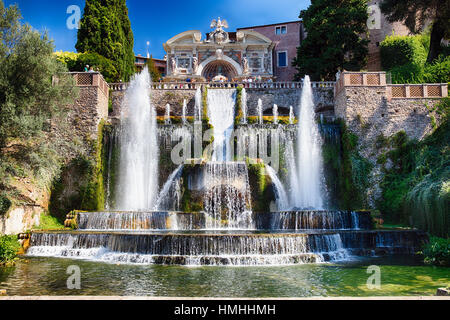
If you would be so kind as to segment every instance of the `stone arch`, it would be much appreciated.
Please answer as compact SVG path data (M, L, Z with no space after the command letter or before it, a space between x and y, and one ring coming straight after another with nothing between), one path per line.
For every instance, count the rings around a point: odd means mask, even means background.
M214 56L207 59L201 63L198 67L196 75L198 76L202 76L206 67L211 63L221 63L229 68L233 74L233 76L237 76L242 75L242 67L237 62L230 58L226 56L223 56L221 60L217 59L218 58Z

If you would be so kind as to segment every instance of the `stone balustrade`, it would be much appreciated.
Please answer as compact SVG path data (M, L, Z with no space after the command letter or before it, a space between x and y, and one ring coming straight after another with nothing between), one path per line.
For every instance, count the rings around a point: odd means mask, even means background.
M110 87L101 74L102 73L96 72L70 72L70 73L74 78L77 87L88 87L92 86L99 87L102 92L106 95L108 96Z
M382 87L386 88L386 95L388 99L421 98L440 98L448 96L448 87L447 83L429 84L388 84L386 80L386 72L342 72L340 75L338 80L335 85L335 96L345 87Z
M245 82L189 82L170 82L164 83L152 83L151 88L158 90L195 90L204 86L208 88L237 88L238 86L249 89L301 89L304 83L300 82L251 82L253 83ZM312 82L312 88L333 88L336 82ZM111 83L109 85L112 91L125 91L128 87L128 83Z

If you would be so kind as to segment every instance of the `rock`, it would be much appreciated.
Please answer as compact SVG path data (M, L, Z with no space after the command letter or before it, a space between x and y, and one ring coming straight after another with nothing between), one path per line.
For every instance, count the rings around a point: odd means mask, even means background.
M448 288L438 288L436 294L436 296L450 296L450 287Z

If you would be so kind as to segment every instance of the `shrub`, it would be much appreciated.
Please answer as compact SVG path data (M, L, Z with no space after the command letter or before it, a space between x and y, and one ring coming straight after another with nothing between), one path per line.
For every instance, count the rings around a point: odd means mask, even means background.
M20 248L20 244L18 240L17 236L0 236L0 265L3 264L9 263L14 261Z
M445 266L450 266L450 238L445 239L436 237L431 237L429 243L425 244L422 251L424 258L425 263L438 265Z
M428 83L446 83L450 82L450 56L441 55L431 64L426 64L423 73L423 82Z
M0 195L0 215L2 215L6 213L9 209L11 205L11 201L5 196L4 195Z
M422 42L421 35L411 36L399 36L393 35L391 36L387 36L384 41L381 42L380 47L382 66L385 70L390 70L398 66L409 65L414 65L421 66L426 62L427 56L427 51Z

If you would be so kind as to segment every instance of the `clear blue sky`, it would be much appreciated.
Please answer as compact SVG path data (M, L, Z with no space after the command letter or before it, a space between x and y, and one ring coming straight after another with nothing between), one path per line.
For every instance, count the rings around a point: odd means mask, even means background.
M309 5L311 0L219 0L215 1L199 0L182 1L164 0L156 1L134 0L127 0L127 5L129 9L129 15L134 35L135 45L135 54L147 55L146 42L150 40L150 53L156 58L163 58L165 53L162 44L176 34L189 30L199 30L203 33L210 31L209 26L211 20L219 16L227 20L230 26L229 31L235 31L235 28L297 20L301 9L306 9ZM50 36L54 41L57 50L70 51L75 51L76 35L76 30L69 30L66 26L66 21L69 16L66 12L69 5L78 5L83 11L85 0L3 0L6 5L17 3L22 12L23 20L39 31L47 30Z

